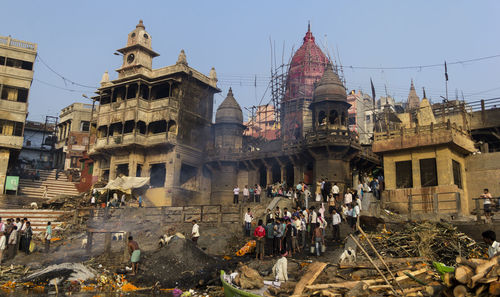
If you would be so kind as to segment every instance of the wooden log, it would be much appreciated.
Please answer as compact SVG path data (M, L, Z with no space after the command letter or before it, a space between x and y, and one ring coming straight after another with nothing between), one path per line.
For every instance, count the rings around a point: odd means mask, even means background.
M467 259L464 257L457 257L456 259L456 263L466 265L474 269L475 270L479 265L483 264L489 260L482 259L478 259L470 258L472 259Z
M448 272L443 275L443 284L447 286L448 287L453 287L454 285L454 275L452 273Z
M481 279L490 271L492 267L499 264L500 260L500 256L496 256L492 258L489 261L477 266L475 275L471 277L471 281L468 283L469 288L474 288L477 282Z
M369 285L362 281L357 284L351 289L347 292L345 296L348 297L367 296L368 296L369 292L368 287L369 289ZM390 289L393 287L389 288Z
M382 277L386 283L390 286L391 286L391 291L396 295L398 295L395 290L382 272L379 268L373 261L372 259L363 247L358 241L351 233L350 236L351 238L361 250L368 259L376 269Z
M300 296L307 285L311 285L327 265L326 263L320 262L315 262L308 266L308 271L305 273L297 284L294 291L292 296Z
M453 289L453 293L454 297L465 297L467 293L467 289L466 287L462 285L458 285Z
M483 294L483 293L488 291L488 286L486 285L480 285L482 286L478 286L475 291L475 296L479 296Z
M463 284L467 284L471 279L474 274L474 272L473 268L472 268L467 265L459 265L455 270L455 278L459 283Z
M428 294L433 297L441 296L443 294L441 294L442 292L446 287L442 285L430 285L426 286L425 290L427 293Z
M310 290L319 290L331 288L344 288L351 289L355 286L361 282L363 282L369 285L373 285L379 283L384 282L384 279L380 278L378 279L371 279L360 281L348 281L337 283L321 284L311 285L307 285L306 288ZM412 271L411 274L415 276L424 273L428 271L426 267L415 271ZM401 281L405 280L409 278L407 275L402 275L404 276L396 277L397 281ZM387 284L388 288L392 287L393 286L388 285Z
M385 259L386 264L391 265L395 265L399 266L402 264L408 264L412 265L413 263L422 262L427 262L428 260L427 258L423 257L411 257L407 258L391 258ZM359 263L349 264L340 264L339 263L338 268L343 269L373 269L373 265L369 262L357 262ZM379 266L383 264L378 260L374 260L375 264Z
M321 293L322 296L331 297L340 297L343 295L340 293L334 292L326 290L322 290Z
M495 281L491 283L490 283L489 287L489 291L488 291L490 295L495 296L500 295L500 281Z

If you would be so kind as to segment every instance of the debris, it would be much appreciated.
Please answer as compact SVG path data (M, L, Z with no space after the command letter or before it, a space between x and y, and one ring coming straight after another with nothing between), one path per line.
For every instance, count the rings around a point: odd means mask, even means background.
M263 279L260 275L256 270L252 269L245 265L240 265L238 269L238 274L234 279L234 283L243 289L259 289L263 287L264 283Z
M28 276L21 279L21 282L46 283L52 283L54 282L60 284L66 281L83 281L87 280L92 279L96 276L96 272L91 268L86 267L83 263L63 263L62 264L52 265L47 267Z

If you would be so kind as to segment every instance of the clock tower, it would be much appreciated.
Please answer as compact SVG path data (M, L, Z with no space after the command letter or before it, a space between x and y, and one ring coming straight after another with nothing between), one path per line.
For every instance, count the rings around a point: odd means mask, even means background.
M160 55L151 49L151 35L146 31L142 20L140 20L133 31L129 33L126 47L116 50L123 55L123 63L121 68L117 69L118 75L119 78L144 72L151 71L152 67L152 59Z

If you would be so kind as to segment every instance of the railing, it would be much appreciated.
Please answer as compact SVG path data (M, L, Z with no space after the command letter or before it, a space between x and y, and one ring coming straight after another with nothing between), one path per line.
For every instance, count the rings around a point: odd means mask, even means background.
M193 219L198 222L215 225L219 226L224 223L234 223L240 221L241 213L241 206L235 210L227 209L221 205L200 205L198 206L164 207L124 208L80 208L75 210L73 214L73 223L83 222L86 219L88 219L88 224L97 223L101 220L107 221L114 217L119 218L121 223L130 219L131 223L134 219L129 212L144 211L142 218L149 219L155 222L159 222L162 227L168 224L191 223Z
M484 200L487 198L483 198L479 197L481 198L473 198L471 199L475 202L475 206L474 213L476 215L477 221L480 221L481 220L481 216L484 212ZM500 204L500 197L494 197L489 200L492 201L491 208L492 206L491 211L493 212L498 211L500 208L500 207L498 204L499 202ZM494 203L492 202L496 200L497 202L497 204L492 204ZM494 210L493 206L496 206Z
M485 99L474 101L468 102L467 105L469 107L474 111L479 111L489 109L500 108L500 96L496 98Z
M37 45L38 44L29 42L13 39L10 37L8 37L0 36L0 44L3 44L9 46L21 48L29 50L37 51Z
M393 206L400 206L395 208L406 209L410 220L414 214L421 213L432 213L437 214L441 213L452 214L459 214L461 209L461 199L460 192L441 192L439 193L430 193L408 194L408 201L386 201L382 198L381 203L382 209ZM439 199L439 195L450 195L453 197L446 199ZM422 197L419 199L414 199L417 197ZM450 205L454 205L451 208Z
M435 124L433 123L430 125L422 126L418 126L411 128L402 128L398 130L393 130L386 132L374 132L374 141L384 141L389 139L393 139L401 137L409 137L421 134L427 134L438 133L446 131L450 131L465 136L470 135L465 131L458 128L455 123L439 123Z

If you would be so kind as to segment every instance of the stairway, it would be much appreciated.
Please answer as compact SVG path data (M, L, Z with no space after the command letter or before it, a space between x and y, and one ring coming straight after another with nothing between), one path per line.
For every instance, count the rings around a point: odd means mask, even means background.
M50 221L52 226L53 230L60 226L62 222L58 221L60 216L66 214L71 213L70 211L48 210L17 209L0 209L0 216L4 224L8 218L21 218L19 219L27 218L31 223L32 229L35 234L42 232L44 232L48 222Z
M18 194L21 195L27 196L31 198L43 198L44 186L48 187L47 198L54 198L61 195L77 195L79 194L75 186L75 183L69 181L64 173L60 173L57 181L55 178L56 174L56 170L39 170L40 176L40 180L22 179L19 180L19 190Z

